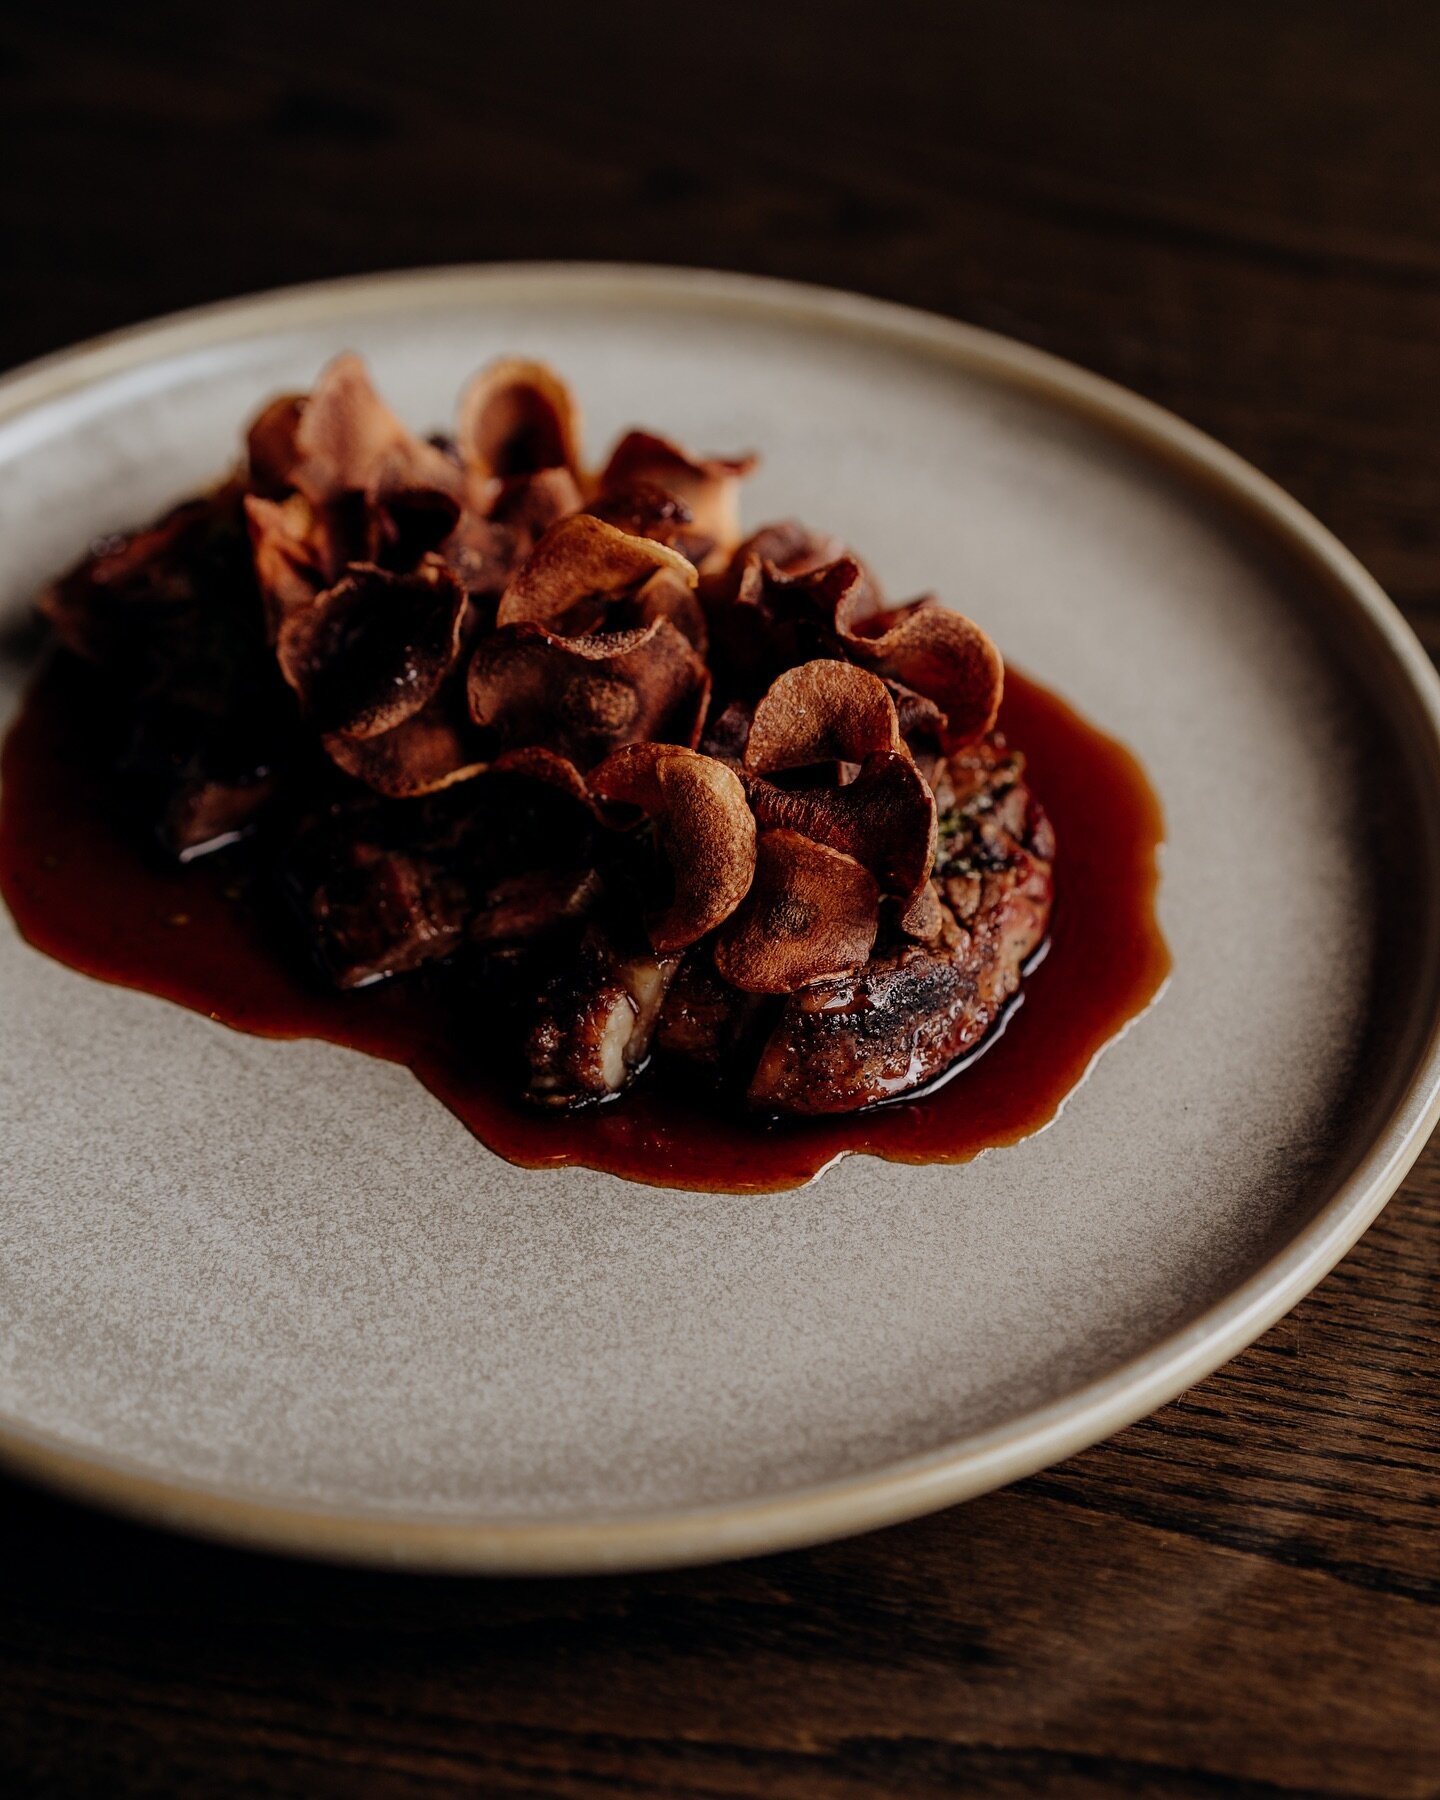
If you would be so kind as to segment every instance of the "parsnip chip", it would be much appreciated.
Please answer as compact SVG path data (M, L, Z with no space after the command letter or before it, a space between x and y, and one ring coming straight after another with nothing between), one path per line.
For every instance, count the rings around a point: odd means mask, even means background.
M359 739L334 733L322 738L325 749L337 766L388 798L407 799L436 792L484 772L486 765L475 749L459 690L453 685L443 689L419 711L392 730L370 738Z
M885 683L877 676L846 662L816 659L786 671L773 682L756 707L745 752L745 769L757 773L805 767L826 762L858 762L874 752L904 752L896 709Z
M565 636L587 636L612 624L612 609L635 599L659 572L667 574L672 584L689 590L696 584L696 572L684 557L653 540L632 536L589 514L576 514L563 519L546 532L504 589L497 614L497 625L533 623Z
M883 892L897 898L904 909L913 905L928 882L935 856L936 808L931 790L907 754L881 752L866 757L855 780L843 785L788 790L756 778L750 784L750 802L761 828L786 828L852 856L873 872Z
M617 442L597 483L601 497L623 494L644 483L679 499L689 513L695 533L711 545L701 567L723 567L739 537L739 482L755 468L758 458L752 454L729 458L695 455L674 441L646 431L631 430Z
M773 522L757 530L736 550L736 561L742 565L751 560L768 567L776 575L797 578L835 561L847 553L843 540L832 534L815 532L798 521L792 519Z
M603 799L637 806L656 823L657 836L672 875L670 903L646 920L652 948L663 954L688 947L729 918L749 889L755 870L756 830L742 782L726 764L687 749L655 743L635 743L617 750L590 774L590 787Z
M268 403L250 424L246 438L249 484L252 490L267 495L281 495L293 486L292 472L299 458L295 439L307 397L303 394L285 394Z
M788 829L761 832L757 841L755 878L745 901L719 933L714 950L715 967L731 985L753 993L788 994L822 977L854 971L868 960L878 930L879 890L868 869L851 857Z
M541 782L570 796L593 813L597 811L595 799L583 775L569 759L552 751L535 746L507 751L489 765L490 772L520 776Z
M456 440L462 458L482 474L506 480L560 467L578 479L581 469L581 422L579 409L566 383L543 362L506 356L482 369L464 389L457 409Z
M349 492L377 496L405 489L433 488L443 493L461 494L465 475L443 452L411 432L379 397L359 356L348 352L329 363L305 401L293 428L294 460L288 474L289 483L318 508Z
M469 671L468 692L472 719L496 734L503 748L539 746L569 758L584 771L621 744L650 739L693 746L698 739L710 688L707 669L683 635L667 619L656 619L648 627L566 639L533 624L504 625L478 643Z
M997 647L978 625L929 598L881 616L870 623L885 627L871 635L844 634L846 646L857 661L933 701L945 715L945 744L967 743L986 734L994 725L1003 693L1004 665Z
M633 610L636 623L644 625L657 618L666 618L684 635L702 657L707 653L708 633L704 612L689 581L669 568L660 568L633 596Z
M306 716L322 735L336 734L353 739L370 739L391 731L418 712L432 699L458 658L465 594L440 558L428 555L413 575L394 575L373 565L352 565L344 579L287 618L280 628L275 651L282 675L299 697Z

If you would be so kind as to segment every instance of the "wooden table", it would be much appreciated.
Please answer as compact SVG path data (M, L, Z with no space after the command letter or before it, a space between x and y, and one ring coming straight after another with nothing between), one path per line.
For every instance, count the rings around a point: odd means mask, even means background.
M958 4L486 7L413 0L402 6L79 7L55 0L0 21L4 363L161 310L272 284L391 265L525 257L620 257L736 267L836 283L950 312L1068 355L1176 408L1281 480L1359 553L1440 653L1440 9L1426 3L1107 0ZM1225 1370L1142 1425L1040 1477L926 1521L836 1546L708 1572L536 1584L402 1578L297 1566L174 1540L0 1486L0 1789L45 1794L687 1796L1440 1794L1440 1162L1432 1149L1358 1249L1293 1316Z

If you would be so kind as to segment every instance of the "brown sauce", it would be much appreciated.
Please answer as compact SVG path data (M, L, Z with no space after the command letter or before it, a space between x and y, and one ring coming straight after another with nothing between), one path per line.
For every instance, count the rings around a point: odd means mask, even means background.
M989 1148L1015 1143L1049 1124L1101 1049L1155 997L1171 966L1155 915L1161 808L1136 759L1045 689L1010 669L1000 727L1027 756L1030 781L1057 833L1056 897L1050 950L1023 985L1022 1002L970 1066L922 1096L862 1114L799 1122L749 1119L643 1076L634 1090L599 1110L559 1116L527 1110L475 1065L445 1004L443 982L399 981L347 994L325 992L297 965L260 904L241 848L182 870L148 861L108 803L105 772L77 732L73 670L61 659L42 672L6 742L0 767L0 886L23 935L34 946L83 973L165 997L239 1030L276 1038L320 1038L406 1065L485 1145L514 1163L533 1168L581 1165L656 1184L721 1191L774 1190L801 1185L842 1155L857 1151L906 1162L964 1161Z

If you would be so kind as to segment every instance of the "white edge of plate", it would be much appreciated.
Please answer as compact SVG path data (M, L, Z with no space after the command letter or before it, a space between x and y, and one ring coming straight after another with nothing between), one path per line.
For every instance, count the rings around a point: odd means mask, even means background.
M1141 1355L1074 1394L992 1430L859 1476L766 1498L645 1514L535 1521L341 1511L329 1506L280 1505L242 1491L157 1478L122 1460L76 1450L11 1418L0 1417L0 1464L62 1492L165 1527L286 1554L416 1570L502 1574L575 1574L690 1565L806 1546L913 1518L1006 1485L1090 1446L1164 1405L1249 1345L1305 1296L1360 1238L1402 1181L1440 1117L1440 1014L1424 1020L1409 1080L1350 1174L1286 1245L1219 1303ZM889 302L800 283L703 270L585 263L518 263L422 269L320 282L201 307L114 332L22 366L0 379L0 425L119 376L139 377L155 362L321 322L336 324L392 309L522 297L560 287L579 297L715 307L820 323L927 353L1049 397L1156 454L1260 523L1365 626L1371 663L1405 708L1410 746L1438 801L1416 825L1427 835L1427 867L1440 872L1440 678L1407 623L1355 557L1302 506L1242 458L1158 405L1078 366L988 331ZM1434 991L1435 970L1416 989Z

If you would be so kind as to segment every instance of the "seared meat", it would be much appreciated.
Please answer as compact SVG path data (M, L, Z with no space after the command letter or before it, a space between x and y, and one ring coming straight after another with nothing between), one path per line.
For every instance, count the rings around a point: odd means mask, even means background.
M320 784L311 795L312 809L298 821L285 843L280 869L282 890L298 916L319 968L340 988L360 986L465 951L469 976L511 965L494 959L503 951L549 943L564 932L576 936L605 889L595 864L588 816L567 796L540 784L487 775L461 795L448 789L419 801L383 801L350 783Z
M886 1100L924 1085L984 1038L1018 988L1023 968L1046 936L1052 899L1053 831L1023 780L1023 761L996 739L966 751L935 773L941 816L928 919L934 933L924 943L905 938L892 925L869 962L854 975L817 980L787 997L753 1067L747 1098L756 1109L795 1114L840 1113ZM756 1003L721 983L706 960L687 966L666 1004L659 1039L663 1051L714 1068L737 1056Z
M665 998L658 1028L656 1047L661 1056L678 1058L699 1065L723 1078L732 1076L738 1063L747 1074L778 1004L771 998L743 992L722 979L715 969L708 945L688 952Z
M1019 985L1021 969L1043 937L1048 909L1048 872L1022 884L972 931L958 924L946 908L941 934L934 944L906 944L872 960L854 976L817 982L788 998L779 1023L764 1048L747 1095L752 1105L765 1110L810 1114L845 1112L889 1099L924 1085L984 1038Z
M571 1107L603 1101L620 1092L646 1062L661 1007L680 960L679 955L661 956L648 949L621 950L600 927L588 929L573 960L541 993L538 1019L527 1042L530 1099L550 1107Z
M312 884L298 889L296 896L317 957L333 983L340 988L358 988L453 952L461 941L466 911L465 889L431 858L359 841L337 849Z

